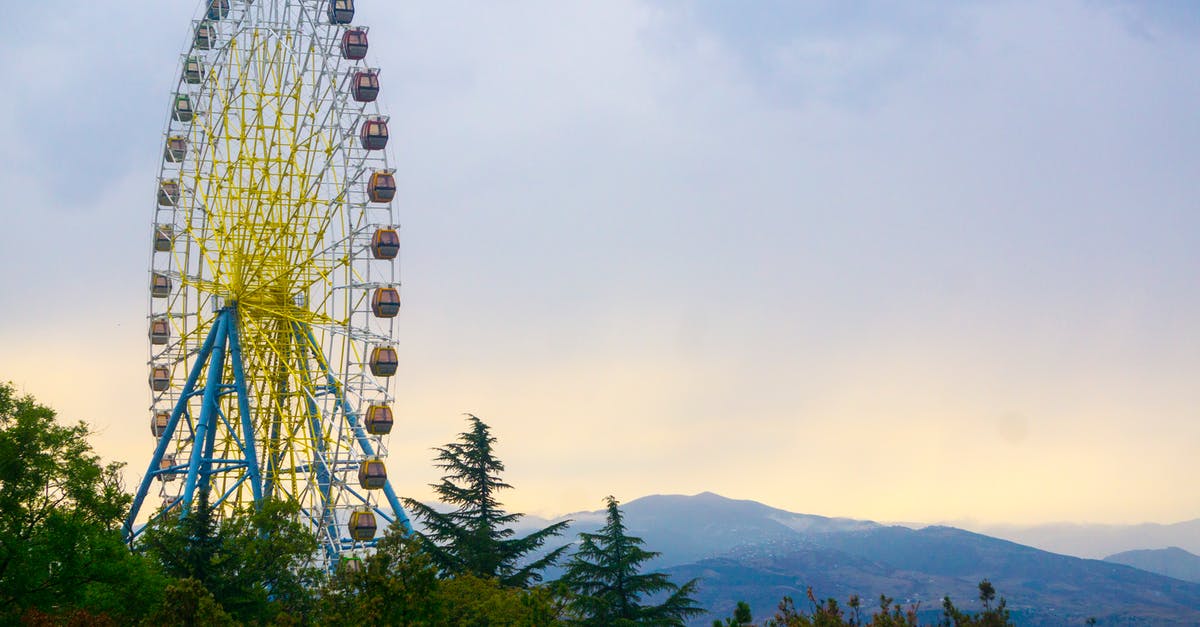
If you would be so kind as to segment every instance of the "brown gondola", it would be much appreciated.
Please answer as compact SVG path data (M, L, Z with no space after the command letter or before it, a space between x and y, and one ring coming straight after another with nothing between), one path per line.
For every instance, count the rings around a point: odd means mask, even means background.
M172 136L167 139L164 151L164 159L170 162L175 163L182 162L186 156L188 145L187 139L181 136Z
M164 366L153 366L149 378L149 384L152 390L156 392L161 392L165 391L169 388L171 379L169 367Z
M376 347L372 351L369 363L370 370L374 376L381 377L388 377L392 376L396 373L398 366L398 354L394 347Z
M394 170L388 169L373 172L368 183L368 195L371 202L378 203L386 203L390 202L394 199L396 192L396 183L394 175Z
M161 273L156 272L152 273L151 286L151 295L155 298L164 298L170 295L172 287L170 278L166 275Z
M378 525L374 512L368 508L357 508L351 513L348 525L348 529L351 539L358 541L368 541L374 538L376 534Z
M381 228L376 231L372 238L371 249L373 255L375 259L393 259L398 255L399 247L399 238L398 233L395 229L387 228Z
M398 315L401 303L399 294L397 289L393 287L381 287L374 290L372 298L372 311L377 318L392 318Z
M150 427L152 435L156 438L161 437L168 427L170 417L170 413L166 411L159 411L154 414L151 419Z
M160 225L155 229L154 242L154 250L158 252L167 252L173 249L174 233L173 225Z
M158 474L158 478L163 481L168 482L172 481L176 478L175 473L171 472L169 473L165 471L175 466L176 458L174 453L165 453L161 459L159 465L160 474Z
M360 60L364 59L368 51L369 44L368 39L368 29L361 27L356 27L348 30L343 34L341 42L341 51L344 58L348 60Z
M358 474L360 486L365 489L379 489L384 487L387 482L387 472L383 461L377 457L367 457L360 464Z
M364 425L367 432L372 435L386 435L392 430L394 423L394 419L392 410L390 406L385 404L371 404L367 410Z
M385 148L387 144L389 136L387 122L387 118L383 116L371 116L362 122L360 132L360 138L362 146L368 150L381 150Z
M377 99L380 89L379 75L377 70L364 70L355 72L352 78L352 88L354 100L358 102L373 102Z
M148 334L152 345L164 345L168 343L170 339L170 328L168 320L164 318L156 318L151 320Z

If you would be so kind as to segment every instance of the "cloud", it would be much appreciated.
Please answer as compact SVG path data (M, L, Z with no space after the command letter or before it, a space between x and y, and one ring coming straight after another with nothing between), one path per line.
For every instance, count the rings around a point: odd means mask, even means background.
M1195 469L1186 452L1200 442L1191 387L1200 371L1195 268L1200 209L1197 40L1138 3L967 3L949 9L912 4L670 3L361 3L396 137L405 308L398 326L403 363L396 390L401 413L389 464L415 497L435 478L427 449L452 440L467 410L492 423L518 489L510 497L519 510L551 512L591 508L601 496L710 489L814 513L929 520L966 516L1009 521L1066 516L1104 520L1186 517L1200 502L1153 489ZM153 186L167 99L192 14L177 4L145 1L111 10L26 3L19 31L6 21L0 58L38 60L0 65L0 80L27 86L0 104L0 183L6 229L0 232L0 377L15 379L64 413L108 425L100 449L137 467L145 464L144 291ZM63 385L62 362L51 355L69 355L69 375L87 385ZM986 472L994 491L975 491L972 481Z

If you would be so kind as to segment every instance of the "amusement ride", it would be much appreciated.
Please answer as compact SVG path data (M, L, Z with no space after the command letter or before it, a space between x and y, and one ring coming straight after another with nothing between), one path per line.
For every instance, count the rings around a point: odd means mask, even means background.
M220 518L271 499L295 500L322 545L321 557L329 566L372 545L388 523L411 529L388 477L386 440L394 425L390 382L399 365L393 330L400 303L397 263L400 242L392 203L396 195L395 172L388 166L389 119L379 111L380 70L368 63L368 27L355 24L354 0L205 0L193 21L170 104L154 201L148 316L151 457L122 531L133 545L149 519L184 515L203 499Z

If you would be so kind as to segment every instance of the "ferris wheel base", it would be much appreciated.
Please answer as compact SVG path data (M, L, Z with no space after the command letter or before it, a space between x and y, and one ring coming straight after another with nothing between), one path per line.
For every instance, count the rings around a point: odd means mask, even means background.
M219 508L236 492L248 483L256 506L274 494L270 467L265 478L258 456L242 357L237 305L233 304L220 310L195 358L186 381L158 441L147 471L140 484L122 529L123 539L131 546L147 525L170 515L184 516L193 508L199 490L210 491L215 476L235 472L238 478L210 503L211 508ZM316 474L321 506L309 520L316 528L323 528L325 554L332 566L343 552L375 545L375 541L343 537L331 503L332 479L320 427L321 419L309 390L309 415L318 455L305 469ZM327 382L324 388L334 392L341 417L346 421L363 455L368 458L375 456L375 450L361 420L338 384L308 325L295 322L292 331L319 365ZM180 478L184 481L180 496L166 501L144 526L134 526L154 480L172 481ZM405 534L412 533L412 528L389 481L385 479L381 488L390 511L374 505L371 510L389 523L398 523ZM215 437L223 424L236 445L237 457L218 456ZM187 459L177 461L168 450L177 431L192 443ZM231 394L236 395L240 437L220 403L221 398ZM189 400L201 396L199 417L194 420L189 409ZM366 504L368 499L344 484L342 490ZM233 382L223 381L227 365L233 376ZM180 428L185 421L192 433ZM206 370L203 385L197 384Z

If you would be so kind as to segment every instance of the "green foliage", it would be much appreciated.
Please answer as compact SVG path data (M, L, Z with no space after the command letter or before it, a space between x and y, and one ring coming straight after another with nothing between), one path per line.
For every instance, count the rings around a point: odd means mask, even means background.
M319 548L318 539L306 524L301 521L300 506L293 501L266 500L257 509L224 521L221 526L224 547L228 554L236 557L233 566L236 577L232 586L226 586L223 590L255 588L269 593L270 599L265 615L277 620L280 614L307 615L313 611L316 601L314 593L324 576L323 572L312 565L310 561ZM237 611L237 605L226 605L232 613Z
M431 558L420 550L420 543L409 537L396 525L377 543L376 551L363 559L342 562L330 579L320 599L320 613L322 624L395 625L435 625L445 613L437 596L438 582L438 570Z
M872 621L868 624L874 627L914 627L918 625L917 614L919 603L904 609L900 603L896 603L893 599L882 594L879 598L879 610L872 614ZM811 599L811 588L809 592Z
M488 426L475 416L469 415L470 430L461 434L458 441L437 449L436 466L447 472L439 484L431 484L441 501L457 508L445 514L413 499L405 499L405 506L425 525L426 531L421 537L426 551L442 574L452 576L469 574L483 579L497 579L503 586L526 587L541 581L543 571L557 560L567 547L561 547L525 564L526 558L552 537L560 535L570 521L559 522L521 538L516 538L512 526L524 515L504 512L496 493L512 487L499 478L505 466L494 454L492 446L497 440L490 435Z
M144 531L140 545L169 577L193 582L211 594L215 603L240 621L264 623L279 619L281 615L303 615L311 612L316 601L312 592L322 574L308 564L318 547L317 538L299 519L299 507L295 502L266 501L256 510L243 511L219 523L215 521L209 508L207 490L201 490L192 510L183 518L167 515Z
M943 619L941 624L947 627L1005 627L1012 624L1006 600L1002 597L994 609L991 605L997 595L994 586L986 579L978 583L979 598L984 608L983 612L974 615L968 614L957 609L947 596L943 601Z
M812 609L808 612L797 610L793 598L785 596L779 604L775 615L763 623L764 627L918 627L919 603L906 608L883 594L879 599L879 609L873 613L869 622L863 624L861 616L861 602L858 596L852 596L847 604L851 612L844 611L835 599L818 600L810 587L807 596ZM994 587L987 579L979 583L980 598L985 611L973 615L958 610L947 597L943 602L943 618L939 624L948 627L1008 627L1012 625L1005 602L1002 598L995 608L991 606L996 594ZM733 617L723 621L714 621L714 627L732 627L752 624L748 607L740 601Z
M468 574L440 581L439 595L446 610L443 624L452 625L485 627L491 625L547 625L558 624L560 611L556 606L552 590L544 587L530 589L508 588L501 586L496 579L482 579Z
M606 500L608 512L605 526L596 533L581 533L579 545L568 564L562 580L572 593L568 608L578 624L599 626L644 624L665 625L682 625L686 619L704 612L691 597L697 585L696 579L679 586L675 584L663 573L640 573L641 565L659 554L642 548L643 540L627 534L617 500L610 495ZM647 598L659 594L667 594L664 602L654 605L644 605Z
M65 623L84 615L127 623L138 619L147 599L156 598L165 584L145 560L129 554L121 540L118 527L130 500L119 482L119 464L102 465L88 443L89 429L84 423L64 427L55 421L55 412L27 396L18 397L10 384L0 384L0 623L10 622L22 614L51 616Z
M379 542L375 552L359 560L349 560L336 570L322 594L319 615L322 624L455 625L471 626L506 625L554 625L558 614L553 593L548 588L518 589L504 587L495 579L486 579L467 574L445 579L438 577L439 571L432 558L423 549L428 545L417 538L406 536L401 528L393 526Z
M733 616L725 619L725 621L713 620L713 627L734 627L753 626L753 621L752 612L750 607L745 601L738 601Z
M200 581L190 578L175 581L169 585L152 615L146 620L144 624L165 627L231 626L238 624L225 610L208 589Z

